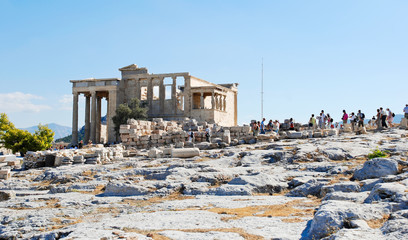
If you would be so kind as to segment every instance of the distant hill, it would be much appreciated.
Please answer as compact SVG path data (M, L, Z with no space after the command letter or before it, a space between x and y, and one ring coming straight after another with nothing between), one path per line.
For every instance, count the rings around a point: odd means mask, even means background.
M72 131L69 132L69 133L59 138L54 137L55 141L56 142L60 142L71 143L72 137ZM78 141L84 140L85 130L85 126L83 126L79 129L78 134ZM101 124L106 125L107 121L107 117L106 115L101 117Z
M55 142L60 142L71 143L72 139L72 131L70 134L65 136L61 138L55 138ZM85 129L84 125L78 132L78 141L84 140Z
M70 127L62 126L55 123L52 123L48 124L44 124L47 125L55 134L54 139L58 139L66 136L72 133L72 128ZM22 130L26 130L31 133L34 133L37 129L38 131L38 126L31 126L33 127L23 128L22 129Z

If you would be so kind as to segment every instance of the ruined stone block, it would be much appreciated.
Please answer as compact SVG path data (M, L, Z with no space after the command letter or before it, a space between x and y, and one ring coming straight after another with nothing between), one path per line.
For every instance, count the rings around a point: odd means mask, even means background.
M201 155L200 154L200 150L197 148L173 148L171 154L172 157L183 158L188 158Z
M11 161L7 161L7 166L15 166L20 165L20 160L15 160Z
M1 169L0 172L0 179L7 180L11 178L11 176L10 169Z
M404 129L408 129L408 120L406 118L402 118L400 124L400 128Z

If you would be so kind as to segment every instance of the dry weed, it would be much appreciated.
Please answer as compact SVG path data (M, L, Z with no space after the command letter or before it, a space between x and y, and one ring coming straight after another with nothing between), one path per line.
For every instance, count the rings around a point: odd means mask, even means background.
M132 206L142 207L149 206L154 204L159 203L166 201L179 200L191 199L195 199L195 197L193 196L185 196L178 193L174 193L163 197L158 196L150 198L146 200L140 200L136 199L126 198L122 200L121 204L126 204Z
M303 200L296 200L280 205L269 205L251 206L239 208L212 208L207 211L214 212L220 214L227 214L233 216L223 217L222 220L227 221L233 219L239 219L245 217L251 216L264 217L289 217L296 216L309 217L313 217L313 207L314 207L320 204L320 200L318 201L315 200L307 202Z
M373 219L366 221L369 227L372 228L380 228L388 219L390 215L386 214L387 215L383 215L382 218L378 219Z
M152 238L155 240L166 240L171 239L159 234L162 231L169 231L167 230L195 233L217 232L237 233L242 237L245 239L250 240L260 240L264 239L263 237L245 232L243 229L239 228L226 228L204 229L172 229L152 230L148 231L135 229L128 228L124 228L123 231L128 232L135 232Z

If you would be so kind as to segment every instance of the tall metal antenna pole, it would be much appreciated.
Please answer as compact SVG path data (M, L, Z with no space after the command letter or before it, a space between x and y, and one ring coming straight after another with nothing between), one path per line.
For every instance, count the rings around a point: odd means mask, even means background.
M261 78L261 119L263 119L263 95L264 94L263 89L263 56L262 59L262 63Z

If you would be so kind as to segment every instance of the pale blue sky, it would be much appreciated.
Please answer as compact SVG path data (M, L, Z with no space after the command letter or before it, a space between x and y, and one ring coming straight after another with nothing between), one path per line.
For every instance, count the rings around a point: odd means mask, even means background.
M322 108L336 119L341 118L341 110L356 111L361 108L367 117L372 116L378 106L389 107L397 113L402 113L402 109L408 101L408 1L344 1L271 1L87 1L14 1L0 0L0 112L6 112L18 128L53 122L71 127L72 113L71 79L121 77L118 68L134 63L154 73L189 72L194 76L216 83L239 82L238 113L238 122L242 124L261 115L260 98L261 58L264 57L264 117L282 120L291 117L306 123L311 113L318 114ZM79 123L84 123L82 110Z

